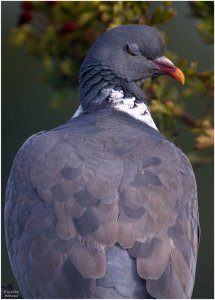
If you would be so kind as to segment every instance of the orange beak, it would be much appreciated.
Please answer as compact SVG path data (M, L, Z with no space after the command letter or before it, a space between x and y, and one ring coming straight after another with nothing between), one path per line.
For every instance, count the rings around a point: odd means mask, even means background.
M186 83L185 82L185 77L182 71L173 64L167 57L163 56L159 58L158 58L153 61L158 67L159 69L157 70L161 71L162 74L167 75L171 77L176 80L182 84Z
M176 67L174 71L171 73L169 73L169 77L170 75L171 77L179 82L184 85L185 81L185 77L182 71L180 71L182 70Z

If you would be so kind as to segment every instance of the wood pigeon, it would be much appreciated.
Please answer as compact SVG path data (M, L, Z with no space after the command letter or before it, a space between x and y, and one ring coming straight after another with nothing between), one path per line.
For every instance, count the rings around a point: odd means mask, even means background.
M196 181L189 161L179 148L167 140L158 130L150 114L147 104L147 99L142 88L146 78L167 75L183 83L185 75L165 55L165 45L158 31L148 26L136 25L126 25L109 30L98 38L89 51L81 67L80 74L80 107L74 116L65 123L54 129L37 133L27 139L15 157L7 186L5 212L5 225L7 246L12 269L24 298L190 298L194 286L199 238L199 224Z

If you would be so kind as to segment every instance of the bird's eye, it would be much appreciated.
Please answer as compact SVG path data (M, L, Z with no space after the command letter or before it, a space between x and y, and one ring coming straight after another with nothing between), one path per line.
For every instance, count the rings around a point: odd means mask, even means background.
M133 43L127 43L126 45L126 49L128 53L134 56L136 56L140 54L139 46L137 44Z

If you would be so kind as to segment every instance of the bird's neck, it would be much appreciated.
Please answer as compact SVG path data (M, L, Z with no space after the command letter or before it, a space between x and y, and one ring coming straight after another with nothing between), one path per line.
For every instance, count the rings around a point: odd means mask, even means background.
M145 94L141 89L137 88L136 84L131 82L129 85L118 78L107 69L103 69L101 66L97 65L93 67L86 68L81 72L80 81L80 96L81 104L76 112L73 117L77 117L79 115L84 111L88 111L96 110L104 108L108 108L123 112L157 130L158 130L152 118L148 107L145 101Z
M128 97L125 96L123 90L119 90L109 89L105 91L105 92L109 94L108 100L110 104L111 108L115 109L115 110L123 112L140 121L147 124L148 126L152 127L157 130L158 130L152 118L148 107L145 103L144 101L140 101L135 98L134 96Z
M106 88L108 89L103 89L102 93L106 95L106 99L108 99L108 105L105 106L115 110L123 112L140 121L157 130L159 130L154 122L149 110L148 106L143 102L138 101L135 97L125 97L124 94L123 90L115 90L112 88ZM74 118L79 116L84 111L81 105L80 105L78 109L75 113L73 117Z

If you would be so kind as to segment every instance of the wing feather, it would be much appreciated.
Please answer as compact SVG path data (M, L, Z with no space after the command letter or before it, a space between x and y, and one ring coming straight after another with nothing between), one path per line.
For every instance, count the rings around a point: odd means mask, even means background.
M149 141L150 153L144 153L141 166L136 165L136 173L131 171L132 177L130 183L121 190L119 208L120 206L119 225L119 242L122 247L128 250L129 254L137 259L137 273L144 279L146 279L148 292L154 297L159 298L190 298L192 293L194 282L198 245L197 238L199 222L198 218L196 185L194 175L191 166L186 157L181 151L172 144L164 140L158 143L155 138Z

